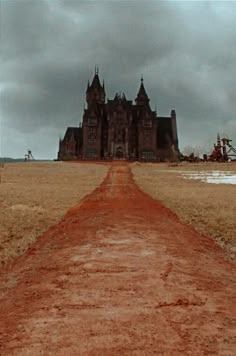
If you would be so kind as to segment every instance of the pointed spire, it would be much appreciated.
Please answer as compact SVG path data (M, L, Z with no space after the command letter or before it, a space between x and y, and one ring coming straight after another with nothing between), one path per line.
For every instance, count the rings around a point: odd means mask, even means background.
M103 90L103 88L100 82L100 80L98 74L98 69L99 68L95 67L95 74L93 80L91 84L90 89L95 88L95 87L100 90Z
M141 105L146 104L149 102L149 99L147 95L146 91L144 87L143 80L143 74L141 77L141 82L140 86L139 91L135 100L137 105Z
M146 91L144 87L143 80L143 75L141 78L141 83L138 95L142 95L147 97L147 95Z
M89 79L87 85L87 91L89 89L90 85Z

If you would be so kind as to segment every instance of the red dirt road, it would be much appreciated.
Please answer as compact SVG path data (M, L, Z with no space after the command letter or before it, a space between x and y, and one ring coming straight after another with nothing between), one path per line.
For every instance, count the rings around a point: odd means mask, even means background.
M51 228L34 244L30 250L0 273L0 355L154 355L219 355L232 356L236 354L235 274L235 266L224 259L224 253L210 238L201 236L190 227L180 222L173 213L141 191L135 184L128 163L113 163L101 186L83 200L80 205L70 209L62 222Z

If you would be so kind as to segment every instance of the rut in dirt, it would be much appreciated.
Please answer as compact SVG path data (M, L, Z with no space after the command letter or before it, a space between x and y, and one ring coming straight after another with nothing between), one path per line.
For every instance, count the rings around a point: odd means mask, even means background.
M98 189L88 196L77 206L69 210L62 222L51 228L23 255L1 272L0 279L0 355L147 355L151 354L170 355L235 355L235 349L235 266L225 260L223 251L209 238L198 234L195 230L179 221L175 214L141 191L134 182L128 163L112 163L104 181Z

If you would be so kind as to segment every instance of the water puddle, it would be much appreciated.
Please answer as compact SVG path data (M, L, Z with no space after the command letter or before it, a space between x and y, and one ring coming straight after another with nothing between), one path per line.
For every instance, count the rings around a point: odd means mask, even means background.
M230 171L225 172L221 171L202 171L198 172L186 172L181 176L187 179L195 179L199 180L203 182L217 184L236 184L236 174L233 172L228 172Z

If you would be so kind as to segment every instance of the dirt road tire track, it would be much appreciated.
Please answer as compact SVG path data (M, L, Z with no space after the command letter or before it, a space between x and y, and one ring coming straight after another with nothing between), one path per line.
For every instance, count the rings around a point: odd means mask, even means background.
M225 260L223 251L208 237L200 236L195 230L179 221L175 214L141 191L135 184L128 163L112 163L112 165L102 185L83 200L80 205L70 209L61 223L49 229L29 250L0 273L0 355L7 355L200 355L235 355L236 346L235 341L235 266Z

